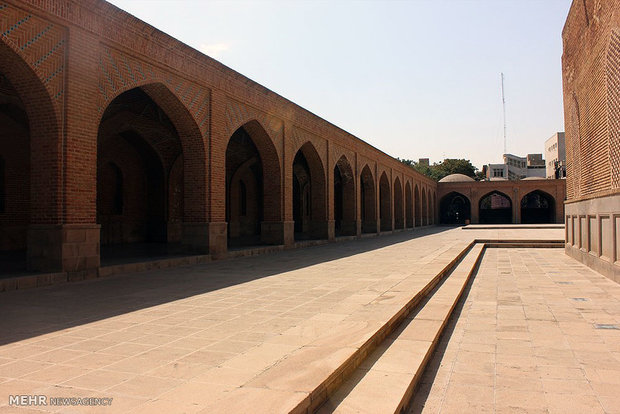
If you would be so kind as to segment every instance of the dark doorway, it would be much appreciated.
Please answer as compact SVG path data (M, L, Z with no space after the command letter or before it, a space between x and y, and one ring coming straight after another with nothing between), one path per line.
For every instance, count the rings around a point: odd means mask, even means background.
M99 128L97 152L97 221L101 226L101 257L103 262L113 263L117 257L130 262L133 254L138 261L150 255L159 256L181 252L181 243L184 200L183 171L183 155L180 138L174 125L168 116L142 88L134 88L120 95L111 102L104 113Z
M381 231L391 231L392 229L391 197L390 184L385 172L381 176L379 184L380 218L380 225Z
M23 103L14 87L4 75L0 72L0 273L15 274L26 270L27 229L30 222L30 133L29 120Z
M443 224L455 224L462 225L467 223L471 218L471 205L469 199L465 196L457 192L451 192L443 197L440 202L440 222Z
M293 162L293 212L295 240L322 239L327 237L327 226L325 188L325 175L322 163L318 154L309 141L298 150Z
M512 223L512 204L510 198L504 194L498 191L493 191L480 199L479 206L480 224L508 224Z
M394 225L395 229L403 229L405 220L404 216L403 203L403 196L401 183L399 178L397 177L394 183Z
M415 187L414 193L415 215L415 226L418 227L422 226L422 214L421 199L419 189L417 185Z
M406 228L412 228L414 224L414 218L413 213L414 215L413 206L411 185L408 181L405 186L405 206Z
M226 217L228 225L228 243L229 247L256 245L260 244L261 224L263 220L263 173L262 162L258 150L251 137L242 126L230 138L226 152L226 198L227 202Z
M555 223L555 204L552 196L540 190L535 190L525 195L521 200L521 223L527 224L548 223Z
M335 236L356 235L355 209L355 189L352 169L346 157L342 156L336 164L334 168L334 209L335 231Z
M375 188L374 179L369 167L365 166L362 171L360 178L361 204L362 233L377 233Z

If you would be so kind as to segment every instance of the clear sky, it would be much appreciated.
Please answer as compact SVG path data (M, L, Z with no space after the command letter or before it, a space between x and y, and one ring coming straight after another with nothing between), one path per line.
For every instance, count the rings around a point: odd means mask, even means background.
M447 158L468 158L478 168L488 162L500 162L503 151L503 132L500 72L505 74L507 151L519 155L544 152L544 141L556 132L564 130L562 100L561 59L562 49L561 32L570 6L571 0L471 0L351 1L347 0L307 1L111 0L114 4L183 42L207 54L235 70L395 157L414 159L427 156L434 162Z

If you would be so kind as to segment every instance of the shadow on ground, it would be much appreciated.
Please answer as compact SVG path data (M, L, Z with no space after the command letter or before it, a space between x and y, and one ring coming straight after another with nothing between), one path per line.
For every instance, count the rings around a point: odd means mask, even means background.
M19 290L0 293L0 346L9 343L64 329L217 290L262 278L379 249L420 237L440 233L451 229L446 227L433 227L414 231L406 231L394 234L285 251L191 266L120 275L112 277L26 290Z

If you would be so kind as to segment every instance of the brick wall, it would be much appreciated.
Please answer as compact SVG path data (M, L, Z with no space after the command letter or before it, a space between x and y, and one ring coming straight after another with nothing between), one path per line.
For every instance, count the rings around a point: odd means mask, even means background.
M562 61L566 134L567 178L566 231L566 252L614 280L620 282L620 99L620 4L616 1L582 0L573 2L563 32L564 52Z
M270 243L292 243L293 197L293 159L301 149L308 163L312 179L310 226L315 237L334 237L334 167L343 158L349 166L353 191L347 190L343 218L354 235L377 224L381 203L388 222L383 228L393 230L393 220L419 225L433 223L436 183L338 127L102 0L0 0L0 74L10 81L23 106L30 128L17 149L3 149L30 159L32 168L23 168L19 178L7 162L5 179L24 193L20 196L11 192L10 203L26 203L20 217L6 215L2 222L21 227L15 246L23 246L26 238L24 226L30 226L28 249L33 268L72 266L72 270L89 270L83 267L97 265L99 224L103 225L102 242L152 240L144 226L155 215L162 226L161 236L168 241L182 241L196 251L226 251L227 204L239 202L226 197L227 149L231 136L242 126L255 145L262 165L264 198L261 229L268 229ZM123 184L123 214L114 214L115 192L119 175ZM0 129L2 149L16 133L4 121ZM147 187L153 176L160 176L161 195L155 195ZM364 210L369 217L361 217L362 170L366 171ZM385 176L387 202L379 197L379 178ZM135 95L149 102L136 117ZM151 152L159 164L157 175L148 173L154 163L145 154ZM145 146L135 145L126 133L137 134ZM115 111L120 96L125 98L123 111ZM247 189L250 202L258 187ZM80 237L68 237L68 225ZM260 220L259 211L252 213L252 222ZM57 245L73 242L71 250ZM80 259L81 252L87 252L88 260ZM154 203L161 212L152 213ZM29 179L30 186L18 184ZM428 219L421 219L423 208ZM410 219L417 214L420 220Z
M563 33L564 46L563 63L564 100L566 129L567 185L568 202L572 202L620 192L619 174L620 156L618 137L620 127L618 122L620 86L619 76L620 70L620 33L618 29L620 22L620 15L617 2L609 1L586 0L573 2Z

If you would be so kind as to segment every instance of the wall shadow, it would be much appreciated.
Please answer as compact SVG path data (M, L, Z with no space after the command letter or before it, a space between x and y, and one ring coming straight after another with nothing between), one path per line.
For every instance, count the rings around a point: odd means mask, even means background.
M0 332L0 345L6 344L124 314L267 277L335 260L405 242L416 238L443 232L450 228L432 227L412 231L406 231L385 235L260 255L219 261L198 265L119 275L111 277L39 288L0 293Z

